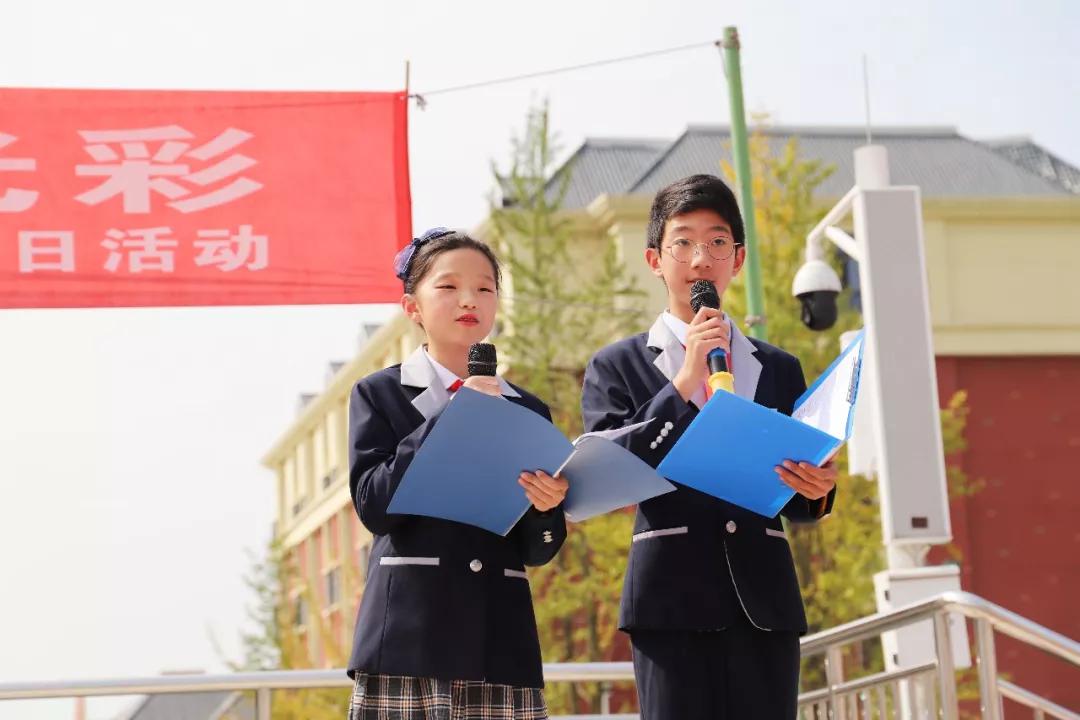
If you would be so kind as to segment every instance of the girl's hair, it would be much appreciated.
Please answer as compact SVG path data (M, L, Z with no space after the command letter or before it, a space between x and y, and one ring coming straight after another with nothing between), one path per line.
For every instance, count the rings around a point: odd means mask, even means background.
M403 281L405 293L412 294L431 268L436 258L443 253L458 249L471 249L482 253L491 263L494 273L497 292L501 287L501 268L498 259L488 245L460 231L445 231L438 233L428 232L413 242L413 251L409 257L405 259L404 264L398 275ZM424 240L428 235L435 235L430 239Z

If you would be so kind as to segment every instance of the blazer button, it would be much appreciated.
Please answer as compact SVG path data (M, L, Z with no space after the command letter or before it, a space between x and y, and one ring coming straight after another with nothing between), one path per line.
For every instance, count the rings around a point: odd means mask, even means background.
M482 562L478 559L473 559L469 565L470 570L474 572L479 572L482 570L483 566Z
M734 520L730 520L725 524L726 531L730 534L734 534L738 528Z
M672 422L668 421L669 422L665 422L664 429L670 430L674 428L674 424Z

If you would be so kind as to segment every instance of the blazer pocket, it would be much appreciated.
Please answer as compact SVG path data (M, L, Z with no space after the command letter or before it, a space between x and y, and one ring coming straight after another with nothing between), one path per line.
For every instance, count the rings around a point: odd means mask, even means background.
M681 526L672 528L650 530L637 533L632 536L632 542L635 543L644 540L668 536L683 535L688 534L688 526Z
M787 541L787 536L784 530L779 530L771 528L765 528L765 533L767 536L779 538Z

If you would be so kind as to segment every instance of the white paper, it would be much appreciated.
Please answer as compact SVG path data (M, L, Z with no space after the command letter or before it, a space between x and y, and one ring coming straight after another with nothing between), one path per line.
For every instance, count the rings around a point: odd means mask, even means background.
M792 413L792 417L833 436L842 441L847 439L851 411L857 393L858 373L862 355L861 348L865 336L860 335L845 352L838 362L828 370L811 394L805 397Z

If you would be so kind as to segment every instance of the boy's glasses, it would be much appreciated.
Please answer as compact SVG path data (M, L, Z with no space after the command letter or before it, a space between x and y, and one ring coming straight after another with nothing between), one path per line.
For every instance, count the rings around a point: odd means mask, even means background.
M707 253L709 257L716 261L724 261L731 257L737 245L733 240L728 238L719 237L707 242L693 243L684 239L677 240L666 248L669 253L674 260L681 263L691 262L698 247L702 247L702 252Z

